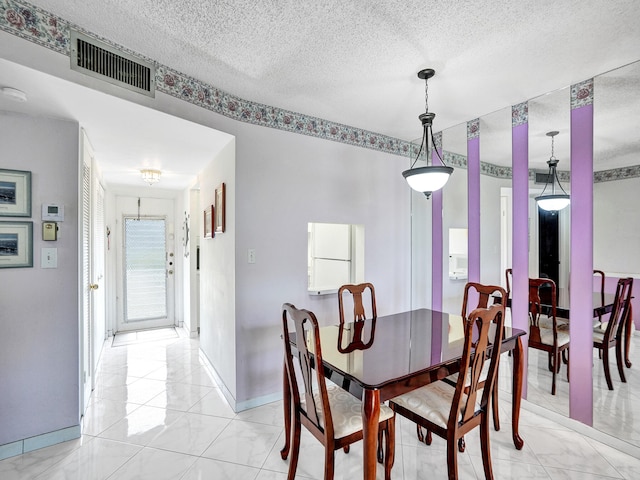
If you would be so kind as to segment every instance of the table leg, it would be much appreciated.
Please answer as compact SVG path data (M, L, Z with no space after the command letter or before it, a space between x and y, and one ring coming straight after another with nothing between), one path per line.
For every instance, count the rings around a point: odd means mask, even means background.
M291 428L292 398L289 381L286 369L286 361L283 370L283 398L284 420L285 444L280 452L282 460L286 460L290 451L291 433Z
M377 447L380 409L380 394L378 390L373 390L365 389L363 397L362 408L363 432L363 464L364 480L376 480Z
M522 342L519 336L516 341L516 346L513 351L513 375L512 398L512 435L514 444L517 450L521 450L524 444L523 440L519 434L519 420L522 392L523 375L524 371L523 358L524 355Z
M629 359L630 342L632 333L634 328L632 309L631 305L629 305L628 315L626 320L625 333L625 364L628 369L633 365Z

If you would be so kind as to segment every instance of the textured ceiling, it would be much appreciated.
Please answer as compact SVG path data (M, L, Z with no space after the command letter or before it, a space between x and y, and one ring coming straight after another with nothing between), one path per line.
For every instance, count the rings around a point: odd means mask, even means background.
M246 99L409 140L419 135L420 125L416 117L424 108L424 86L415 73L426 66L436 69L436 76L430 83L430 109L437 113L437 129L445 128L583 80L640 58L640 7L637 0L470 1L360 0L281 1L249 0L217 1L181 0L38 0L30 2L127 48Z
M637 0L474 1L356 0L279 1L243 0L209 2L192 0L32 0L34 4L116 44L245 99L408 140L420 136L419 114L424 111L424 84L415 73L426 66L436 69L436 75L429 83L429 108L437 114L433 129L439 131L482 116L484 132L501 139L505 131L496 127L510 117L498 113L528 99L540 125L530 121L530 151L534 163L539 157L542 168L551 150L545 131L558 130L556 155L567 168L569 142L568 112L548 107L554 103L544 94L561 89L640 59L640 5ZM615 127L620 118L638 117L638 82L618 81L606 96L628 110L610 112L616 121L603 123L602 130ZM494 148L482 140L494 163L510 164L510 147ZM638 151L639 140L619 146L628 152ZM449 142L452 151L462 136ZM626 121L627 126L637 127L638 120Z

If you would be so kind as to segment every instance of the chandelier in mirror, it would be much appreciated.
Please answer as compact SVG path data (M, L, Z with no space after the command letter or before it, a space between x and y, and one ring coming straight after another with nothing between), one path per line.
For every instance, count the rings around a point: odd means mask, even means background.
M544 188L540 196L536 197L536 202L541 209L548 211L556 211L564 209L570 202L570 197L562 187L558 178L556 168L559 161L554 157L554 137L560 132L556 131L551 131L545 134L551 138L551 156L547 163L549 166L549 171ZM547 187L550 187L548 192Z

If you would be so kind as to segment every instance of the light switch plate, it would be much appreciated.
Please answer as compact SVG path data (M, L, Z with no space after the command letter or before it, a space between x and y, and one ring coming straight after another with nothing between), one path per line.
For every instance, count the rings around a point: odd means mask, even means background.
M45 269L48 268L57 268L57 248L41 248L41 268Z

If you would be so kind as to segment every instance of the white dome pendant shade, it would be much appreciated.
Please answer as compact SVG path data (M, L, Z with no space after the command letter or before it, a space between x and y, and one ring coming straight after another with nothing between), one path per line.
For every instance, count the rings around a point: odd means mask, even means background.
M560 132L556 131L552 131L545 134L551 137L552 143L551 156L547 163L549 166L549 171L547 181L541 195L535 198L538 205L541 209L548 211L558 211L563 209L570 204L570 197L563 189L557 176L556 168L559 161L554 156L554 137ZM550 193L545 193L550 183L551 187ZM562 193L556 193L556 183L558 188Z
M410 169L403 171L402 174L408 184L412 189L422 193L428 198L430 198L431 193L444 187L454 169L445 165L441 155L435 147L435 143L433 137L432 124L436 114L428 112L428 79L434 76L435 72L433 69L425 69L418 72L417 76L421 79L425 80L425 113L419 116L423 127L423 134L420 148ZM429 150L428 146L430 138L434 149L433 150L443 165L428 165L413 168L423 152L428 156Z

